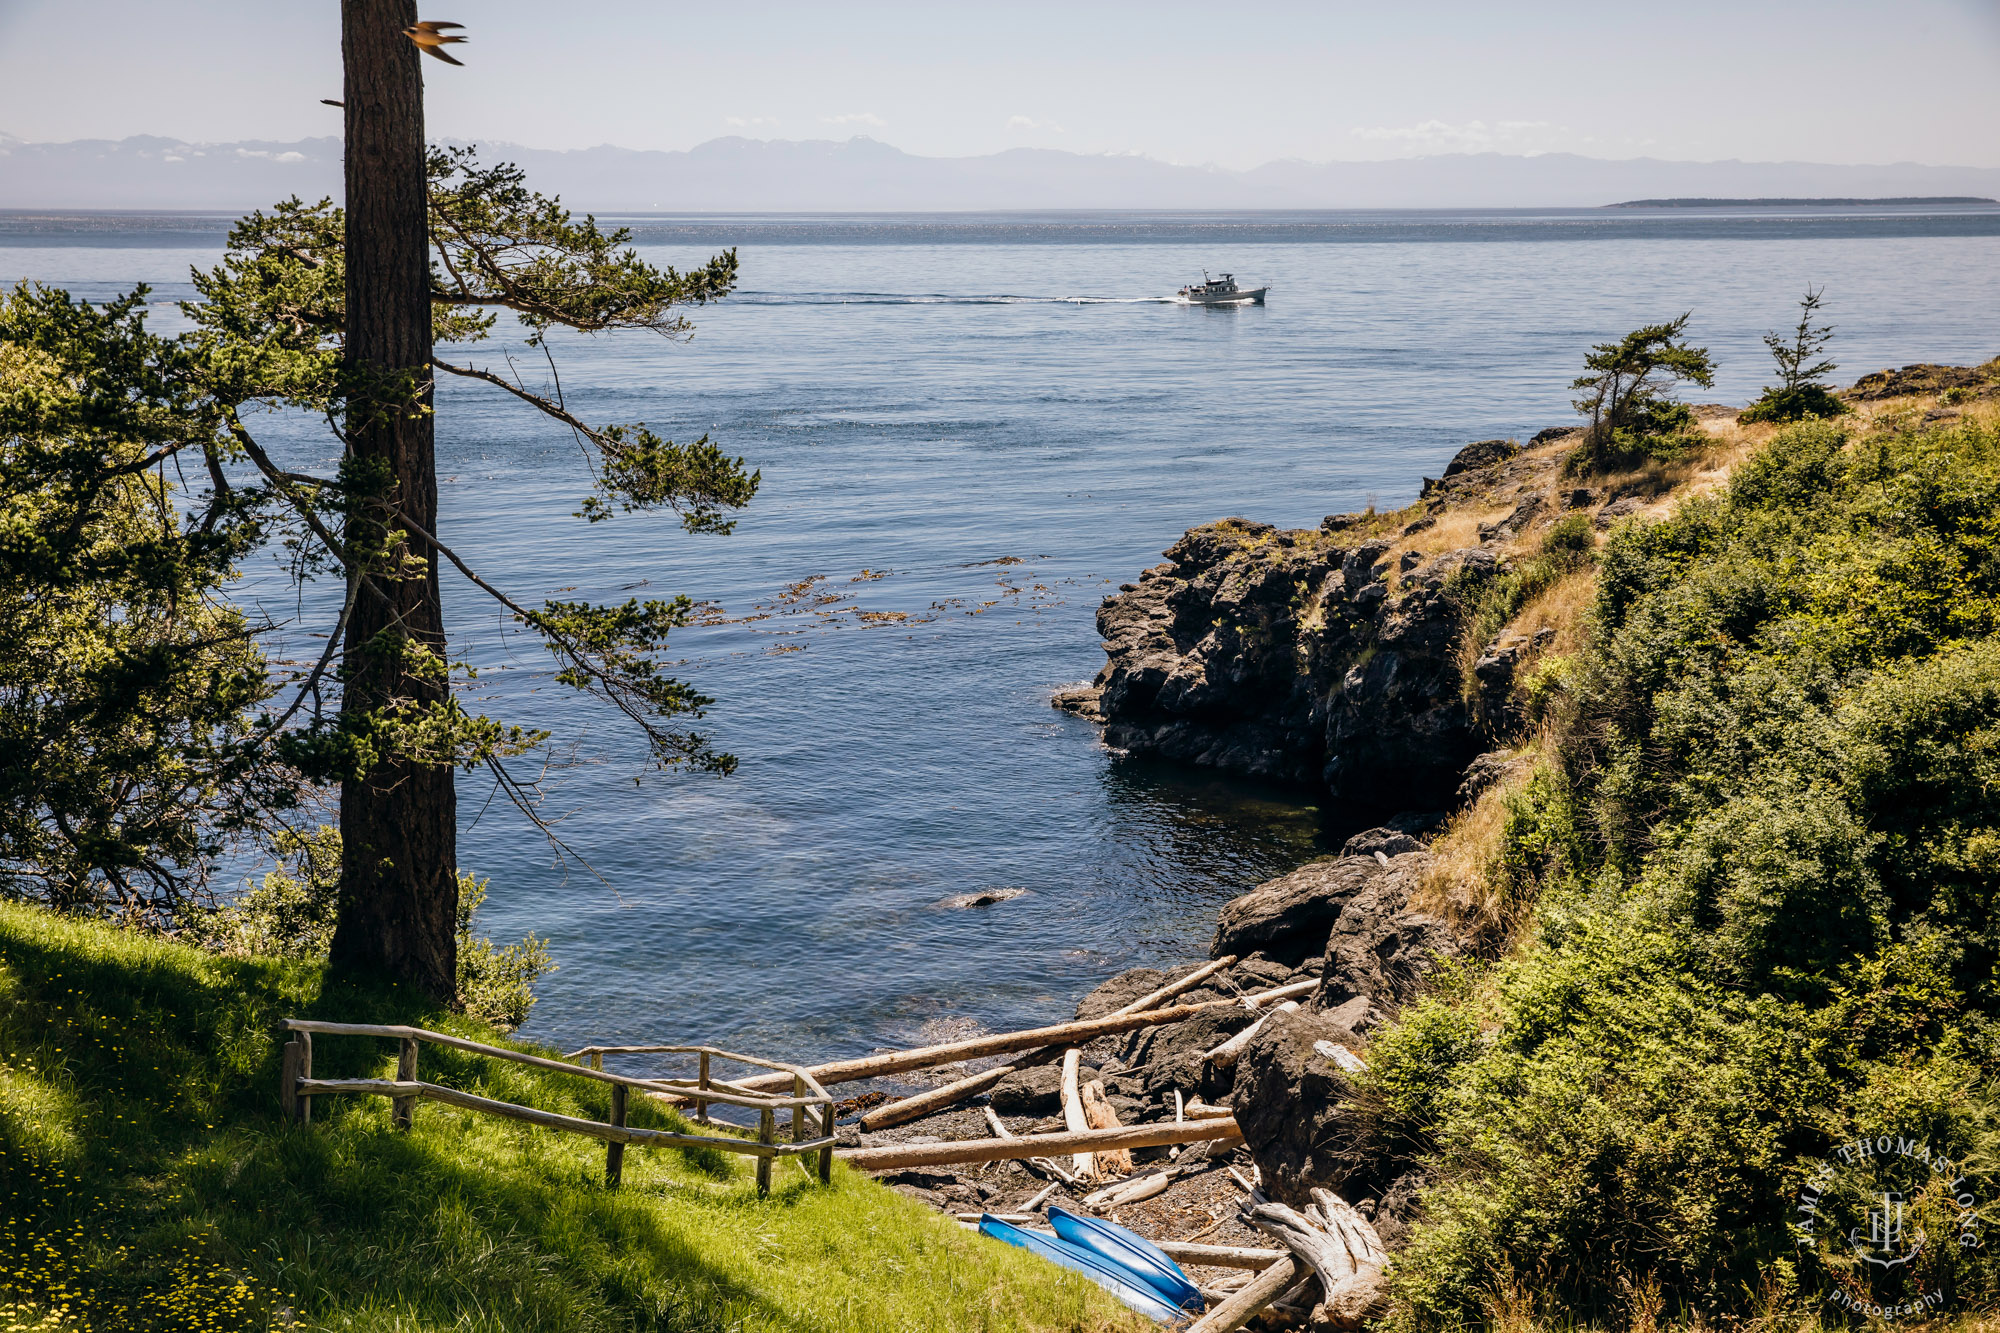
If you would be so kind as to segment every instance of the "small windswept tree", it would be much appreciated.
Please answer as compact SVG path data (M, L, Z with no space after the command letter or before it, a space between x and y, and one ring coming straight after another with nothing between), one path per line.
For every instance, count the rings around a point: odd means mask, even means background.
M1776 364L1781 383L1766 388L1760 398L1739 416L1739 422L1788 422L1810 417L1832 417L1851 410L1820 381L1837 369L1836 363L1822 356L1834 333L1831 325L1815 325L1824 291L1809 287L1800 303L1801 311L1798 324L1790 336L1774 330L1762 337Z
M1660 445L1694 427L1692 410L1664 394L1668 385L1679 380L1707 387L1713 384L1713 365L1706 348L1692 346L1682 338L1691 311L1673 320L1636 329L1617 342L1595 345L1585 359L1587 373L1573 381L1571 388L1583 392L1574 402L1577 410L1592 419L1577 460L1586 470L1600 470L1664 452Z

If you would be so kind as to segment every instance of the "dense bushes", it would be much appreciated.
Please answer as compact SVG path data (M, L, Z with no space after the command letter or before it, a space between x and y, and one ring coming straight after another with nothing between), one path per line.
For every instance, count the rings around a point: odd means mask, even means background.
M1400 1100L1414 1118L1398 1134L1434 1143L1425 1224L1396 1278L1414 1322L1437 1325L1476 1315L1492 1292L1525 1277L1552 1303L1590 1320L1623 1310L1629 1284L1657 1283L1670 1305L1717 1314L1742 1313L1852 1275L1794 1240L1787 1211L1815 1158L1857 1133L1918 1135L1955 1158L1993 1154L1994 1118L1981 1090L2000 1070L2000 925L2000 468L2000 432L1981 424L1850 438L1831 422L1792 426L1739 468L1725 494L1686 502L1665 522L1621 526L1601 551L1592 646L1565 669L1566 708L1552 763L1511 796L1498 868L1512 897L1537 899L1530 945L1448 1007L1480 1023L1476 1050L1458 1049L1448 1086L1436 1086L1438 1014L1421 1008L1377 1046L1377 1082L1428 1089ZM1907 1290L1948 1285L1961 1303L1996 1293L1994 1265L1939 1243L1902 1273Z
M336 921L341 853L340 831L324 825L311 835L280 834L276 846L284 861L227 905L192 912L184 936L217 951L243 957L273 957L325 962ZM557 967L540 937L530 934L518 943L495 947L490 938L475 934L475 918L486 897L488 881L462 869L458 872L457 941L458 1007L470 1017L508 1031L521 1026L536 1001L532 985Z

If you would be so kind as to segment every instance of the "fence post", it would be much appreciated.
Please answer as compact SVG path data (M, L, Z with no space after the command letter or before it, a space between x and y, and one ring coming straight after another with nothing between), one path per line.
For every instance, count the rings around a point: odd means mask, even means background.
M312 1076L312 1041L310 1032L298 1031L295 1040L300 1048L298 1059L298 1077L302 1080L309 1080ZM307 1095L298 1095L296 1099L298 1110L298 1119L300 1124L311 1124L311 1097Z
M821 1137L831 1139L835 1132L835 1104L830 1097L822 1104L821 1117ZM818 1176L821 1184L829 1184L833 1157L833 1146L830 1141L819 1153Z
M418 1067L418 1040L412 1037L403 1037L401 1042L397 1070L397 1081L402 1082L412 1082L417 1079ZM392 1123L397 1130L407 1131L412 1127L414 1109L418 1099L414 1096L392 1098Z
M805 1141L806 1113L803 1104L795 1104L792 1110L792 1140L795 1144ZM792 1096L795 1100L803 1097L806 1089L803 1076L794 1073L792 1088Z
M287 1121L299 1122L301 1108L297 1090L303 1048L296 1034L281 1049L281 1065L280 1096L281 1112Z
M606 1183L608 1188L618 1188L622 1179L622 1166L625 1144L617 1140L610 1140L606 1147ZM626 1125L627 1115L628 1087L621 1084L612 1086L611 1111L610 1124L621 1128Z
M760 1155L757 1160L756 1174L759 1197L768 1197L770 1187L773 1157L769 1155ZM767 1106L760 1114L759 1142L768 1147L775 1144L775 1112Z
M710 1086L710 1054L706 1051L702 1051L699 1056L699 1088L705 1092ZM697 1097L695 1104L697 1121L705 1124L709 1122L709 1105L707 1101Z

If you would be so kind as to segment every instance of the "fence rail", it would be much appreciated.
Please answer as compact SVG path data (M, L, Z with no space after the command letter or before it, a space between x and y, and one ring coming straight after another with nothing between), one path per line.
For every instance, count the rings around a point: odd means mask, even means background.
M428 1100L605 1141L607 1186L620 1185L624 1147L705 1147L755 1157L758 1193L768 1195L773 1159L817 1152L819 1181L830 1181L834 1141L834 1101L807 1069L702 1046L591 1047L572 1054L569 1061L549 1059L414 1027L286 1019L283 1026L294 1035L283 1048L280 1095L285 1114L299 1123L310 1123L312 1098L331 1095L375 1095L392 1099L392 1120L398 1129L409 1130L418 1100ZM424 1042L611 1085L611 1117L606 1123L489 1098L420 1080L417 1076L419 1046ZM715 1134L689 1134L632 1127L626 1124L629 1095L632 1090L694 1100L700 1122L709 1123L708 1104L717 1103L759 1110L760 1122L756 1141ZM317 1079L312 1072L313 1035L388 1037L401 1042L395 1079ZM637 1078L603 1071L602 1056L608 1053L680 1053L699 1057L699 1075L695 1080ZM711 1076L712 1062L719 1059L792 1075L790 1096L765 1093ZM777 1142L777 1112L791 1110L791 1142ZM817 1135L808 1136L808 1111L817 1108Z

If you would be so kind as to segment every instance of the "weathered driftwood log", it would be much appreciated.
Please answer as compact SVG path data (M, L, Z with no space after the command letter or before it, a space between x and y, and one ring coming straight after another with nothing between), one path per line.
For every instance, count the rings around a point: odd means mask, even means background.
M1207 1120L1180 1125L1148 1124L1116 1129L923 1144L897 1144L846 1150L838 1156L858 1169L873 1171L950 1163L1006 1160L1077 1151L1131 1149L1210 1140L1229 1142L1240 1141L1243 1135L1234 1120Z
M1110 1105L1101 1081L1093 1079L1081 1087L1081 1100L1085 1117L1091 1129L1113 1129L1121 1127L1122 1123ZM1098 1170L1105 1176L1130 1174L1134 1168L1130 1151L1096 1153Z
M1311 993L1320 986L1318 977L1308 980L1291 984L1271 990L1240 997L1234 1002L1239 1006L1253 1011L1262 1007Z
M1117 1014L1003 1034L994 1034L937 1045L832 1062L804 1069L823 1085L855 1081L995 1055L1001 1055L1051 1045L1063 1048L1083 1045L1097 1038L1183 1020L1243 1003L1236 999L1193 1005L1175 1006L1128 1014ZM775 1074L739 1079L729 1086L752 1091L789 1084L790 1074ZM579 1066L565 1066L574 1073Z
M1204 1103L1198 1100L1193 1100L1185 1103L1185 1118L1190 1119L1217 1118L1233 1116L1233 1110L1229 1107Z
M1036 1194L1020 1207L1019 1211L1030 1214L1037 1212L1048 1199L1050 1195L1060 1188L1060 1183L1051 1183Z
M1310 1192L1316 1203L1307 1211L1326 1223L1329 1229L1338 1231L1346 1242L1359 1268L1365 1269L1371 1266L1379 1271L1387 1265L1388 1255L1374 1226L1350 1205L1329 1190L1315 1187Z
M1081 1051L1073 1048L1064 1053L1060 1093L1061 1107L1066 1127L1072 1134L1105 1127L1091 1125L1084 1107L1079 1082ZM1073 1155L1072 1172L1080 1183L1094 1183L1102 1177L1095 1153L1080 1152Z
M1172 1178L1172 1173L1163 1170L1149 1172L1113 1183L1084 1197L1083 1204L1095 1211L1124 1206L1156 1197L1165 1192Z
M1255 1279L1208 1312L1187 1329L1186 1333L1231 1333L1294 1286L1310 1279L1310 1271L1294 1257L1287 1256L1270 1265Z
M1022 1159L1024 1166L1032 1171L1050 1178L1064 1185L1073 1185L1077 1183L1076 1178L1053 1159L1040 1157ZM1017 1137L1004 1123L991 1106L982 1108L986 1120L997 1138L1005 1139ZM1045 1197L1049 1191L1045 1191L1041 1197Z
M1017 1070L1048 1064L1060 1059L1065 1047L1051 1046L1028 1054L1009 1063L868 1111L859 1122L863 1129L872 1131L911 1121L989 1089ZM1147 1011L1188 990L1237 961L1233 954L1212 962L1112 1012L1111 1016L1123 1016Z
M1354 1276L1358 1270L1344 1238L1324 1230L1310 1219L1283 1204L1269 1202L1248 1207L1244 1215L1255 1227L1279 1241L1320 1277L1323 1290L1330 1290L1341 1279Z
M1289 1255L1286 1250L1224 1246L1162 1240L1157 1243L1160 1249L1177 1262L1201 1266L1262 1270Z
M1281 1003L1278 1007L1203 1055L1202 1059L1218 1067L1226 1068L1234 1065L1242 1052L1261 1028L1277 1013L1296 1012L1300 1007L1296 1001L1287 1000Z
M1342 1044L1325 1040L1316 1040L1313 1044L1315 1052L1330 1061L1345 1073L1360 1073L1366 1070L1366 1063L1357 1055Z
M1254 1225L1281 1240L1301 1262L1313 1268L1323 1298L1312 1310L1312 1327L1349 1333L1387 1312L1388 1302L1382 1279L1382 1261L1386 1260L1371 1226L1339 1198L1326 1191L1314 1191L1324 1197L1301 1214L1280 1204L1265 1202L1249 1208L1245 1215Z

